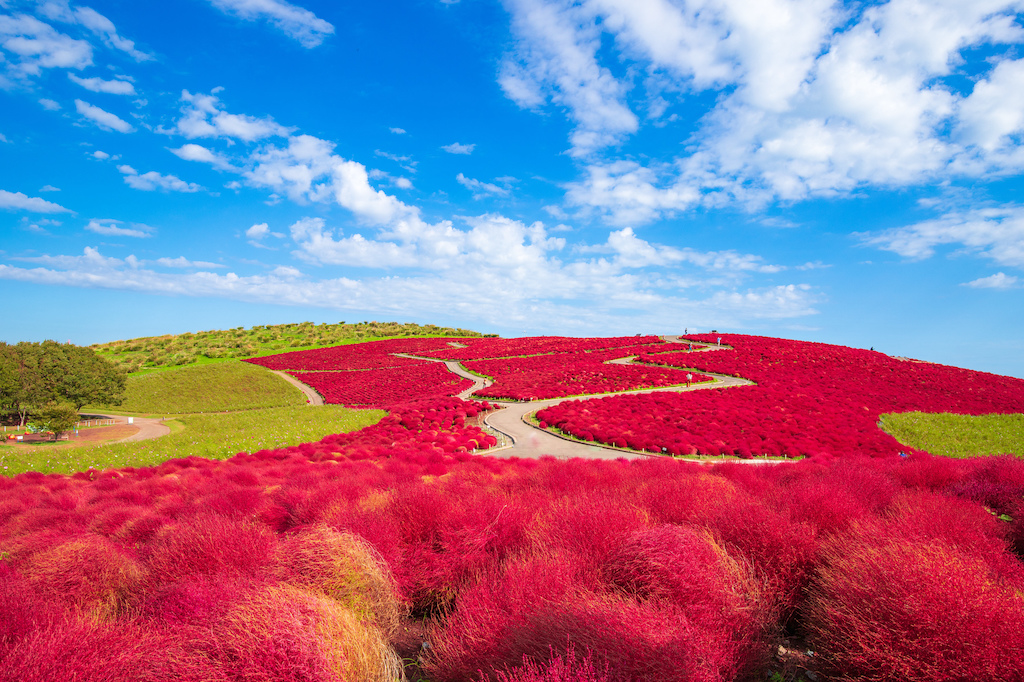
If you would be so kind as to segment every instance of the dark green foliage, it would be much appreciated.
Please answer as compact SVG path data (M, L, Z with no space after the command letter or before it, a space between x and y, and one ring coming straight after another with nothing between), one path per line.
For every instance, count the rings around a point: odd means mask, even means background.
M69 404L50 403L33 413L33 425L41 431L53 433L55 439L62 433L71 429L79 420L79 415L77 409Z
M17 413L23 426L28 413L50 404L68 404L77 410L87 403L118 404L123 398L126 382L125 374L116 365L101 357L92 349L49 341L39 343L21 342L15 345L0 343L0 411Z

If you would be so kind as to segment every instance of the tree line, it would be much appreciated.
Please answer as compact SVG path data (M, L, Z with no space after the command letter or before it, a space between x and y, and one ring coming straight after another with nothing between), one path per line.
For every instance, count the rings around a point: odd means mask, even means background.
M124 371L89 348L49 341L40 343L22 342L15 344L0 343L0 412L17 415L22 428L30 417L48 430L58 432L71 427L83 405L94 403L120 405L125 393L126 377ZM70 419L70 423L62 428L54 428L63 425Z

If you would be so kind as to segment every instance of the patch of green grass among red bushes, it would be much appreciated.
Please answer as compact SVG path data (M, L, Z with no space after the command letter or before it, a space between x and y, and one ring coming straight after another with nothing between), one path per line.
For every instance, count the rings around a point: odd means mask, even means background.
M965 415L944 413L934 414L918 412L881 415L881 427L901 443L939 455L958 458L1003 454L1024 455L1024 414Z

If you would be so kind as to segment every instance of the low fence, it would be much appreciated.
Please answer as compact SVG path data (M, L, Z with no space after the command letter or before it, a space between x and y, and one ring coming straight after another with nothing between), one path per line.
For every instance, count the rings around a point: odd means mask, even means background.
M100 426L115 425L115 419L91 419L77 422L74 428L77 429L95 426Z

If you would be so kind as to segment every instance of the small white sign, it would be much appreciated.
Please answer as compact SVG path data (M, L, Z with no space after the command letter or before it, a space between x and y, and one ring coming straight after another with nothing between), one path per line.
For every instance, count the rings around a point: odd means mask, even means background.
M126 422L130 425L133 424L134 417L128 417L128 421Z

